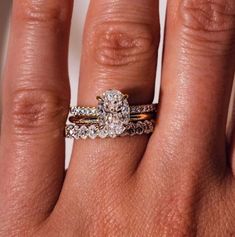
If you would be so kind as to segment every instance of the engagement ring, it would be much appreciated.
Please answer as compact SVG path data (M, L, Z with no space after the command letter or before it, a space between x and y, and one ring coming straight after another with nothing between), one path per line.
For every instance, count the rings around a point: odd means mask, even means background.
M72 107L70 110L70 115L69 120L72 124L67 125L65 131L67 138L82 139L91 138L93 139L98 137L102 138L111 137L113 138L118 136L135 135L149 134L153 132L155 123L157 104L142 105L138 105L130 106L128 102L128 95L123 94L117 90L108 90L101 95L97 97L98 103L98 107Z

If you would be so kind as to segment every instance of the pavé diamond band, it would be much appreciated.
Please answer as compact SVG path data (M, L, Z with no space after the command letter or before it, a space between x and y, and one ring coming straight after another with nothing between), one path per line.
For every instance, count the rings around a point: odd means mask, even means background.
M71 107L70 112L71 115L74 116L98 116L98 109L95 107L82 107L78 106L76 107ZM148 113L153 112L155 113L157 109L157 104L148 104L146 105L138 105L130 106L130 114Z
M156 104L146 105L141 105L129 106L128 99L128 95L123 95L120 91L114 90L108 90L101 95L97 97L98 103L98 107L72 107L70 111L71 116L69 117L69 121L73 123L66 126L65 133L67 138L82 139L91 138L93 139L99 137L99 138L114 137L120 136L149 134L153 132L156 116L156 111L157 107Z
M122 134L118 135L114 135L107 130L106 128L101 128L100 130L99 126L95 125L89 125L91 126L83 125L81 126L73 124L67 125L65 130L66 132L66 136L67 138L80 139L85 139L89 138L93 139L98 138L108 138L108 137L112 138L118 136L132 136L137 135L150 134L152 133L154 129L155 121L150 121L146 120L144 121L140 121L136 123L132 123L132 122L128 124L125 130Z

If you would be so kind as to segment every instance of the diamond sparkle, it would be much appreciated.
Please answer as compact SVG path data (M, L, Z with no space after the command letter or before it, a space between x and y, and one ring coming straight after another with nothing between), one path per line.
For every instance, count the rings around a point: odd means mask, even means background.
M115 90L109 90L105 92L104 91L103 95L99 98L97 113L98 111L98 115L99 127L104 129L106 129L110 137L115 137L123 133L125 130L130 120L130 107L126 96L119 91Z

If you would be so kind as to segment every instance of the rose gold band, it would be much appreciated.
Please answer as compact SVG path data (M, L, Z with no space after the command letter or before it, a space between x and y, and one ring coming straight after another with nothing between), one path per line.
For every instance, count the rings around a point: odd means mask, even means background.
M97 124L98 122L98 116L71 116L70 118L69 116L69 121L73 123L78 125L87 124ZM130 117L130 122L142 121L147 120L152 120L156 119L156 113L151 112L153 113L149 113L131 114Z

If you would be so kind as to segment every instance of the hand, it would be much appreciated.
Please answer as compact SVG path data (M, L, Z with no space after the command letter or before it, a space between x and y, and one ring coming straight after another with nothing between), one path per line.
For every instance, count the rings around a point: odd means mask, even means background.
M226 135L227 114L234 73L235 31L235 2L231 0L169 0L168 6L162 88L156 128L151 138L143 136L88 140L75 142L70 166L66 175L64 166L65 150L64 128L70 99L67 63L68 44L72 4L71 0L27 0L14 2L7 63L5 69L3 92L3 110L1 140L0 177L0 236L83 236L145 237L150 236L191 236L220 237L235 236L235 179L233 120L229 124L231 136ZM113 88L121 90L130 95L131 104L151 103L153 98L159 34L158 0L115 0L91 0L85 30L79 92L78 105L96 105L95 97L107 89Z

